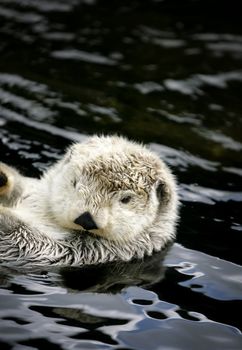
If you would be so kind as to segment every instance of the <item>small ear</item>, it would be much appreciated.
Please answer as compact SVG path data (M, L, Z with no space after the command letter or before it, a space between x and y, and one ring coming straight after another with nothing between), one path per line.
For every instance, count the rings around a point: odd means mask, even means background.
M168 201L170 197L170 193L167 185L163 180L159 179L156 183L156 193L160 203L163 203Z

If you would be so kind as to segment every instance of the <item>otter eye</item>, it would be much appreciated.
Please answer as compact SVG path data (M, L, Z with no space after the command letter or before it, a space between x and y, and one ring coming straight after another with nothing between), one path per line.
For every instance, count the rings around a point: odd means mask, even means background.
M77 182L76 178L75 180L74 178L71 182L74 188L75 186L76 188Z
M131 196L129 195L124 197L120 200L123 204L129 203L131 199Z

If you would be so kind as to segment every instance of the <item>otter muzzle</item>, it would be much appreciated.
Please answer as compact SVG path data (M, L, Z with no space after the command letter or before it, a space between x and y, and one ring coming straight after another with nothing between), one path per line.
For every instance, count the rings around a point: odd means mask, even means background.
M98 229L98 228L90 213L88 212L84 212L84 213L74 220L74 223L81 226L86 230Z

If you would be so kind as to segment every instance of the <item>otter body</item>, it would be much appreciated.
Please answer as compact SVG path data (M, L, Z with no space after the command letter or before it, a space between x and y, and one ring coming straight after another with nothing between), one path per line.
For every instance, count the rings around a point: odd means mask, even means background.
M141 258L163 248L174 239L178 204L176 185L175 179L166 165L160 160L158 156L141 145L117 136L95 136L88 138L85 142L72 145L62 159L45 171L40 179L24 177L14 169L0 162L0 261L5 263L46 265L53 264L75 265L108 262L117 260L128 261L134 258Z

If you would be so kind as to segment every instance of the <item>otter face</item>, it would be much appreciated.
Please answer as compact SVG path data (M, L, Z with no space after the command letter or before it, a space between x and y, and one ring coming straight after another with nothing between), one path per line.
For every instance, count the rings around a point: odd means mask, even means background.
M68 151L64 159L51 169L48 176L51 182L49 197L49 207L53 219L62 227L71 230L88 231L111 240L122 241L131 240L141 233L152 228L168 210L169 206L176 201L176 192L174 179L169 170L159 157L140 145L133 143L122 138L114 137L94 137L82 144L73 145Z

